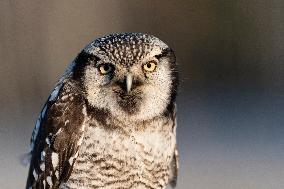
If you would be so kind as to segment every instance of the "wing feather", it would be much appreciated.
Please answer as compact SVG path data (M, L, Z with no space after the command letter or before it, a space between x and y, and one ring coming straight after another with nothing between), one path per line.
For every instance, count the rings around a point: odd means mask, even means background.
M175 148L174 154L171 164L171 171L170 184L172 188L175 188L177 183L177 179L179 166L178 164L179 160L177 159L179 159L178 152L177 148Z
M77 85L71 82L65 82L60 88L56 89L58 94L53 99L48 101L43 109L45 113L40 115L39 125L34 129L38 129L33 132L32 142L33 146L32 152L32 156L26 188L29 189L41 189L58 188L61 183L67 181L70 176L73 166L77 156L80 145L80 139L82 139L84 131L83 129L85 113L85 107L84 102L79 92Z
M173 154L173 158L171 164L170 171L171 169L170 180L170 184L172 188L175 188L177 184L178 171L179 167L179 158L177 146L176 144ZM173 132L176 136L177 121L176 114L177 107L176 109L176 104L174 104L173 109L171 113L171 118L174 122L173 127Z

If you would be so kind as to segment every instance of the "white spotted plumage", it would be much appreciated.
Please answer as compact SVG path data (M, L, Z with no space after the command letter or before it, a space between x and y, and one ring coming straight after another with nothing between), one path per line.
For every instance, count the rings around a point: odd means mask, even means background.
M47 182L50 187L52 187L53 183L52 182L51 176L48 176L46 179Z
M40 164L40 169L43 171L45 171L45 163L44 162Z
M159 188L163 189L170 183L174 186L176 182L177 173L176 124L175 102L178 80L174 52L163 42L154 36L138 33L122 33L109 35L95 40L84 48L77 58L72 62L56 85L40 114L39 118L33 131L31 142L31 152L32 156L26 188L39 189L59 188L63 189L76 188L103 188L107 189L120 188L130 189L137 188ZM150 62L157 67L150 72L143 68Z
M59 160L58 158L59 158L57 153L53 152L52 151L51 158L53 167L56 168L58 164Z

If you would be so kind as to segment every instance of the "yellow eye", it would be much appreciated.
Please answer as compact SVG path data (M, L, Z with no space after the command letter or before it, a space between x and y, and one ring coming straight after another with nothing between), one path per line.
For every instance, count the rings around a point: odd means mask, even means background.
M99 69L100 73L104 75L110 73L113 69L113 67L111 65L107 64L101 64L98 69Z
M145 71L150 72L156 71L155 70L157 66L157 64L155 62L151 61L149 62L146 63L146 65L145 63L143 67Z

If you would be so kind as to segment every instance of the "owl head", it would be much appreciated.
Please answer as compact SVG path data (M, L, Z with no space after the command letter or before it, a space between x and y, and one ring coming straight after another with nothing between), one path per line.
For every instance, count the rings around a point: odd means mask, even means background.
M175 100L178 80L174 52L163 42L154 36L140 33L123 33L109 35L95 40L85 47L75 60L73 78L81 83L82 89L82 93L89 106L106 111L117 118L141 120L146 120L163 114L171 109Z

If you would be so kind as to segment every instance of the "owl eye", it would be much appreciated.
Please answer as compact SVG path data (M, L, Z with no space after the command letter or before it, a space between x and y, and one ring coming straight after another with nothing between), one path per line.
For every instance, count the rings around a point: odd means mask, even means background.
M98 68L100 73L104 75L110 73L112 70L113 72L113 67L109 64L101 64L101 66L100 64Z
M148 72L152 72L155 71L155 70L157 66L157 64L155 62L151 61L149 63L148 61L145 65L144 63L143 69Z

